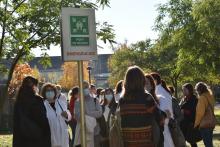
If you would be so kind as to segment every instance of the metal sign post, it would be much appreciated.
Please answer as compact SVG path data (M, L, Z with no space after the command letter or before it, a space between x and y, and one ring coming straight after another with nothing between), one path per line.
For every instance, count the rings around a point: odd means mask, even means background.
M87 146L86 143L86 132L85 119L85 115L82 114L85 114L84 96L83 93L83 61L79 61L77 62L78 64L78 78L80 93L80 112L81 116L80 114L81 130L80 129L81 133L81 145L82 147L86 147Z
M83 91L83 61L96 60L97 60L97 52L96 31L95 15L95 11L94 9L78 8L72 8L68 7L66 8L62 8L62 15L61 13L62 19L61 27L62 33L61 35L62 37L61 47L62 51L62 57L64 61L77 61L78 65L78 75L80 91L80 112L81 116L80 121L81 125L81 145L82 147L86 147L86 136L85 109Z

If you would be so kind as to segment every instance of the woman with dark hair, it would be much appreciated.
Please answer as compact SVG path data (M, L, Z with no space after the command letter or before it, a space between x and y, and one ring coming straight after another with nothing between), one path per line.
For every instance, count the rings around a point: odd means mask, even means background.
M103 89L104 88L99 88L101 87L97 88L97 99L101 98L100 97L100 94Z
M152 125L153 120L155 120L154 112L156 105L154 100L152 96L145 91L146 81L143 71L137 66L131 66L133 67L129 67L126 73L124 83L124 89L123 98L119 100L120 109L121 121L122 135L125 147L142 147L144 146L153 147L157 146L158 142L154 141L159 139L154 138L153 131L153 123ZM157 133L159 134L159 129Z
M172 94L170 90L167 86L166 82L162 79L161 81L161 85L171 96Z
M196 107L198 100L194 93L194 89L192 85L193 84L187 83L182 86L183 95L184 95L180 103L181 110L184 116L184 119L181 121L180 126L186 140L188 142L191 144L191 147L197 147L196 141L193 138L191 134L193 133L194 122L195 122Z
M202 138L204 143L206 147L213 147L213 126L201 126L201 124L202 120L205 115L205 113L209 106L212 112L214 112L214 105L215 101L212 92L205 83L201 82L200 82L196 84L195 88L198 95L198 103L196 109L196 117L194 127L199 127Z
M155 92L156 86L154 82L153 77L149 74L147 74L145 75L146 79L146 90L152 95L154 99L157 104L157 108L155 112L156 122L157 120L158 125L160 128L160 135L158 147L163 147L164 141L163 133L164 129L164 121L166 117L166 113L161 110L160 109L159 103L159 99L156 95Z
M69 147L69 140L68 127L66 121L70 121L71 119L71 115L69 111L67 109L66 103L62 100L57 98L56 94L57 90L54 84L46 83L47 84L43 85L41 92L41 94L44 98L45 99L44 104L46 108L47 113L47 117L49 122L51 133L51 146L54 147Z
M98 122L101 129L101 131L100 133L102 137L101 142L101 147L108 147L109 145L109 135L111 124L111 119L112 117L115 113L117 107L117 103L115 101L114 93L112 89L111 88L107 88L107 89L102 90L100 94L100 103L102 107L103 113L102 117L97 119L97 123Z
M115 89L116 90L115 93L117 94L122 92L123 88L123 80L121 80L117 82Z
M174 119L173 109L172 104L172 97L169 90L168 89L158 73L151 73L151 77L152 76L154 80L156 85L156 89L155 92L157 97L159 98L160 108L162 111L166 112L167 117L166 118L164 124L164 133L163 131L164 137L164 147L175 147L171 132L169 126L170 119Z
M104 89L101 93L100 98L100 103L103 108L103 113L107 123L108 120L108 117L113 113L115 112L117 105L115 99L113 90L110 88L106 88L108 89Z
M25 77L19 90L16 100L14 108L14 115L13 140L13 146L16 147L51 147L50 133L50 129L46 115L46 110L44 106L43 99L37 94L38 90L38 80L30 76L26 77Z
M146 89L153 97L158 104L159 104L159 102L158 97L157 97L155 92L156 88L156 85L155 85L153 77L149 74L147 74L145 75L146 81Z

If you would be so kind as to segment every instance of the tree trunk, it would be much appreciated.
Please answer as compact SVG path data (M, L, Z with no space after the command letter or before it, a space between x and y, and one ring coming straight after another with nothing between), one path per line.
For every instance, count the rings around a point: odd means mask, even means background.
M1 95L3 95L0 99L0 111L2 111L4 106L5 101L8 97L8 90L10 83L11 82L15 67L18 62L24 54L21 52L20 51L14 59L11 65L9 72L7 81L6 85L3 89L3 94Z
M178 98L178 83L177 79L179 78L171 77L171 81L174 88L175 92L174 96L177 98Z
M5 35L6 26L7 16L6 17L7 12L8 0L6 0L6 2L4 10L4 17L2 25L4 25L2 27L2 31L0 43L0 57L4 56L2 54L4 41Z

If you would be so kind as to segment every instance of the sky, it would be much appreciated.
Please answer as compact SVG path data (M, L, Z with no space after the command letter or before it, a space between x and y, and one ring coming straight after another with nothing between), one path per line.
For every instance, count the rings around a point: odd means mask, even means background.
M153 31L153 27L155 19L158 13L157 13L156 9L158 4L163 3L164 3L168 0L110 0L110 7L111 8L105 7L103 11L101 7L100 10L96 11L96 22L102 22L106 21L110 24L114 26L113 28L114 28L116 36L116 42L120 44L120 43L124 43L126 40L128 44L134 43L138 41L148 39L146 38L155 39L157 38L157 33ZM98 48L98 54L104 54L111 53L112 51L111 46L100 41L98 41L98 45L104 48L105 49ZM51 46L51 50L47 51L50 56L60 56L61 54L61 50L59 46ZM36 56L40 56L41 52L39 52L39 49L32 50Z

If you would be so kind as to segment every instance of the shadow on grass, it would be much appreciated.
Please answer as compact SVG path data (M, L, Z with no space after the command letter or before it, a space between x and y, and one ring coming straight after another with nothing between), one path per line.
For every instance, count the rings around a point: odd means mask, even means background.
M0 130L0 135L11 135L13 133L12 130Z

